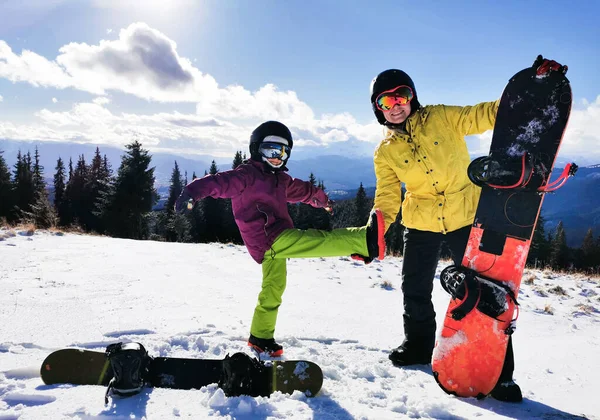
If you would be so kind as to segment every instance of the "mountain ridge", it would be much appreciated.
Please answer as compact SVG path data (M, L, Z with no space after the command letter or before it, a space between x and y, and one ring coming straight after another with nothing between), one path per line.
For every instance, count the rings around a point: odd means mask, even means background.
M578 172L556 194L547 194L542 209L542 214L546 220L546 231L552 231L561 220L567 233L567 238L569 246L579 246L588 229L592 228L595 236L600 235L600 163L578 168ZM290 175L302 179L308 179L311 173L324 184L329 195L335 200L349 199L354 197L361 182L369 197L373 197L376 183L372 156L358 157L348 157L337 155L320 155L307 158L291 159L288 164ZM87 163L91 162L96 149L96 145L46 142L32 142L5 140L0 142L0 148L11 172L19 149L22 153L33 152L37 144L46 180L51 183L57 159L60 155L67 166L70 157L76 163L79 155L84 154ZM208 170L214 159L220 172L231 168L233 158L218 158L203 155L188 157L172 154L151 152L152 164L155 168L156 185L161 194L168 190L171 174L176 160L182 174L187 173L187 181L191 180L193 172L200 177ZM115 172L126 149L107 146L98 146L101 154L106 155ZM560 168L555 168L553 178L556 178Z

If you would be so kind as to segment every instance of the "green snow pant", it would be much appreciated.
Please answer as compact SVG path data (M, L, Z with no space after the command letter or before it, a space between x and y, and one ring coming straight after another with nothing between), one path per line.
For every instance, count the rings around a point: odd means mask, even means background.
M279 307L282 302L282 296L285 290L287 273L286 264L286 258L308 258L349 256L353 254L368 255L366 240L366 227L352 227L327 231L311 229L306 230L290 229L283 231L277 238L265 255L262 265L263 278L262 287L255 310L251 326L251 334L258 338L269 339L274 337L275 326Z

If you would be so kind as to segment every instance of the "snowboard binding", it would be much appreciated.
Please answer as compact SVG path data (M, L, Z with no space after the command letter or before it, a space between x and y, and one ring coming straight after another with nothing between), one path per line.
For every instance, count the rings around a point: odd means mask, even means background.
M224 392L226 396L235 396L246 395L254 397L261 396L269 396L271 391L267 385L265 365L259 360L239 351L231 356L227 355L224 360L222 373L218 385Z
M534 191L540 193L552 192L563 186L568 178L575 175L578 167L575 163L567 164L559 178L549 183L550 170L538 159L530 153L525 153L520 157L504 157L498 158L492 155L476 158L470 164L467 170L468 178L477 186L501 190Z
M106 357L110 363L113 371L113 377L110 381L105 396L105 404L107 404L109 395L116 395L120 397L127 397L138 394L144 385L149 369L150 363L152 359L148 354L144 346L139 343L125 343L119 342L108 346L105 352Z
M441 284L445 291L449 293L453 298L462 302L451 311L451 317L455 320L459 321L466 317L474 308L483 314L496 319L508 310L507 297L514 302L518 309L518 304L514 292L506 285L499 281L488 279L482 276L475 271L464 267L455 265L450 265L443 270L440 275ZM515 328L515 318L504 332L508 335L512 334Z

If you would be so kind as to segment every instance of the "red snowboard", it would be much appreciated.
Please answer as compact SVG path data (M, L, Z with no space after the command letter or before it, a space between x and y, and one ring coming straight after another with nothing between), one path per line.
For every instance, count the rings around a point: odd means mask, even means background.
M452 295L442 330L435 347L432 362L433 373L438 383L446 392L463 397L484 397L490 393L499 378L506 353L509 335L513 333L520 282L545 192L556 190L577 168L569 163L558 180L550 183L550 176L568 119L572 100L570 85L565 76L566 67L550 64L554 68L544 74L539 56L533 67L522 70L511 78L502 95L493 134L490 155L473 161L469 168L470 179L483 188L465 254L460 267L451 266L441 274L442 285Z

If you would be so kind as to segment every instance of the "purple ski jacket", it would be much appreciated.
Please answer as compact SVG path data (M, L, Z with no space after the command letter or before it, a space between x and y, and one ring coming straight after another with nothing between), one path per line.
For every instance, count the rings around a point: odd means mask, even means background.
M328 198L324 191L308 182L294 178L282 171L274 172L267 170L263 162L248 160L235 169L195 179L184 188L196 201L205 197L220 198L231 198L233 214L243 240L252 258L260 264L263 260L265 253L271 246L275 240L284 230L294 228L293 223L287 208L287 202L293 203L302 202L317 208L327 207Z

